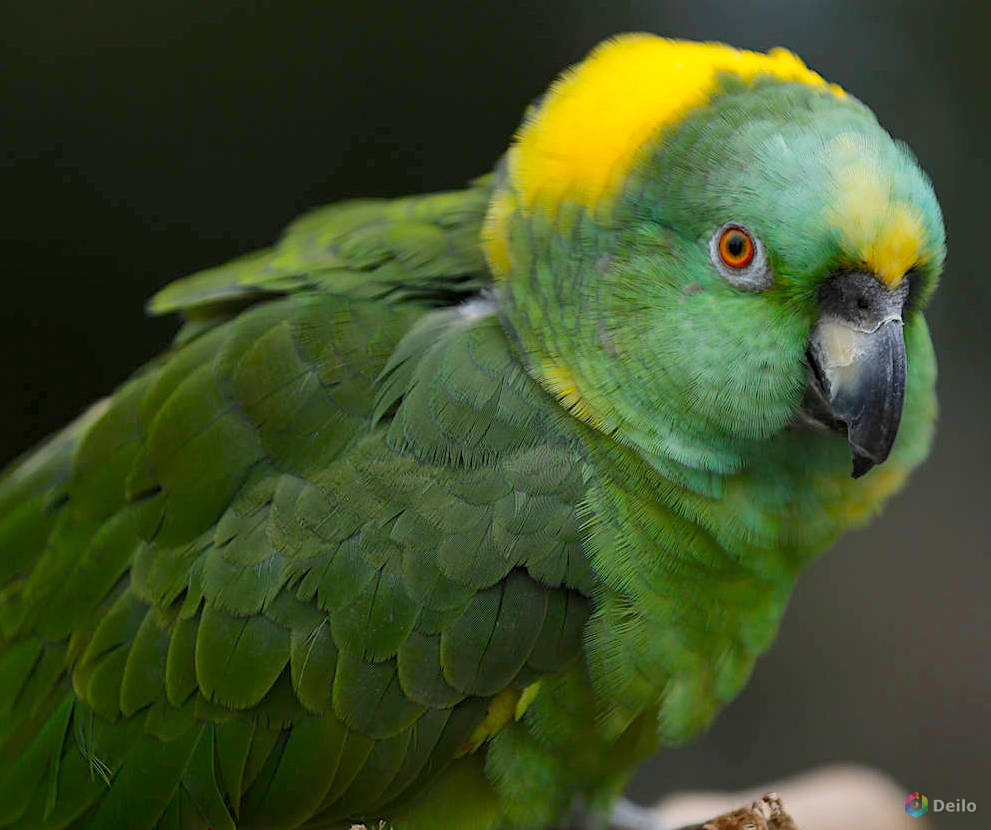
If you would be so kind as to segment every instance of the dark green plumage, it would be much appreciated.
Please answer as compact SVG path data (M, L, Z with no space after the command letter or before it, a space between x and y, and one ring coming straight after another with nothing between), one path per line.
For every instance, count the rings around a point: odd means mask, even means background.
M153 312L184 310L189 320L177 345L2 480L2 574L0 685L0 781L2 826L191 826L285 826L368 816L446 768L487 713L485 701L519 679L529 683L576 660L591 578L580 547L575 509L583 490L578 458L556 429L546 396L512 361L496 319L430 307L455 302L488 280L477 244L487 184L460 193L333 206L297 221L275 249L172 284L150 302Z

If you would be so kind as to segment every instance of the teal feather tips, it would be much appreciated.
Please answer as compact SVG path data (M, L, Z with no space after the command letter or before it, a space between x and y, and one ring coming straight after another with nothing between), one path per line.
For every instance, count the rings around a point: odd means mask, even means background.
M182 312L185 322L173 347L0 478L0 827L348 827L354 821L387 819L399 830L550 826L577 798L606 806L649 752L690 740L737 694L775 633L800 568L845 530L871 517L926 455L933 428L935 361L923 314L943 261L943 230L931 187L906 149L889 139L864 106L826 84L785 52L763 56L662 41L661 53L680 50L696 84L638 91L668 114L661 130L638 132L636 105L625 114L622 164L560 168L561 154L528 168L519 139L496 173L452 193L335 204L301 217L272 248L175 282L150 301L152 313ZM864 479L848 478L848 438L829 431L828 409L844 412L831 353L850 341L907 365L886 390L902 418L890 454ZM590 124L581 146L613 148L617 120L606 120L601 147ZM551 116L564 79L528 117L527 126ZM602 51L642 48L653 62L657 39L627 38ZM866 424L865 442L893 439L891 418ZM709 71L726 58L740 71Z

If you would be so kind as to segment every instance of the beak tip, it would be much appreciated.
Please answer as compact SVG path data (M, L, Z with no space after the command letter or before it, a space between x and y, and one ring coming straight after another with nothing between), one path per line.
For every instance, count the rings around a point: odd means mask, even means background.
M870 471L877 463L869 457L854 450L852 458L852 467L851 476L854 480L860 478Z

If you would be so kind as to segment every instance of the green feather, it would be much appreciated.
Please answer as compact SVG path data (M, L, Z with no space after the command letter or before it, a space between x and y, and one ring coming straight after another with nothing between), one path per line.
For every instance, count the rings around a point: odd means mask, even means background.
M198 741L182 777L182 788L196 807L197 811L212 830L235 830L235 822L226 805L218 784L216 770L216 727L210 726L201 729Z
M424 708L405 697L402 692L394 659L378 663L368 662L342 651L338 656L333 688L333 708L338 717L352 729L374 738L385 738L404 730L423 713Z
M340 799L342 815L361 816L382 802L382 794L397 775L405 758L413 727L376 741L364 764Z
M452 687L471 694L494 695L507 686L525 662L535 642L547 609L547 591L522 574L515 570L504 582L476 594L458 621L442 632L440 652L444 678Z
M180 707L197 688L195 657L196 646L200 621L198 617L184 619L179 619L172 628L166 661L165 678L168 701L175 707Z
M217 783L225 800L231 807L236 818L239 814L246 764L255 728L254 722L246 719L236 719L214 726L214 750L216 761Z
M420 606L408 596L400 571L399 553L397 549L390 561L382 565L363 594L354 597L331 614L330 618L334 641L341 649L371 661L381 660L393 656L410 633L417 618Z
M115 778L93 817L83 825L93 829L109 827L153 828L175 794L202 732L206 727L201 726L187 731L184 735L171 742L163 742L152 736L143 736L126 756L120 773Z
M292 682L297 695L302 703L313 712L326 712L331 705L330 697L333 686L338 650L331 633L329 622L325 620L310 628L301 627L292 629L290 646L290 659Z
M587 598L574 592L558 589L547 593L547 613L527 661L531 668L542 673L559 673L579 656L585 624L590 611L590 604Z
M279 745L279 740L283 733L281 729L269 727L256 721L254 730L251 737L251 743L247 757L244 762L244 769L242 781L242 793L247 792L254 783L273 752Z
M295 826L313 815L332 783L343 748L347 730L331 713L319 717L306 718L294 725L281 755L277 769L264 790L257 785L250 791L242 806L242 818L246 824L257 826Z
M56 781L58 772L57 765L53 769L51 758L59 758L73 708L72 695L64 695L58 707L46 720L37 735L20 756L15 764L5 769L4 774L0 778L0 825L14 823L27 809L34 791L47 773L54 772Z
M172 741L184 734L194 725L196 717L197 701L196 696L191 695L178 707L173 706L167 700L159 699L149 708L143 724L144 732L154 735L163 741Z
M337 802L363 768L376 742L354 731L349 731L339 758L338 765L334 775L332 785L325 795L317 811L318 815L324 812Z
M433 708L443 708L452 706L464 698L464 694L447 683L441 669L441 636L414 632L407 637L399 651L397 657L398 676L403 693L416 703Z
M263 617L256 616L241 618L232 616L212 605L208 605L204 608L197 632L195 651L196 680L208 700L233 708L246 708L257 704L270 689L289 660L289 631Z
M375 798L368 801L386 804L392 802L405 791L422 773L436 749L447 724L454 711L450 708L429 710L410 727L401 765L385 789L376 794Z
M37 665L43 649L42 640L38 637L29 637L14 643L0 658L0 718L8 714Z
M121 684L120 699L120 710L125 717L129 717L142 708L164 696L166 665L170 642L169 632L159 624L154 611L149 609L135 635L128 653Z

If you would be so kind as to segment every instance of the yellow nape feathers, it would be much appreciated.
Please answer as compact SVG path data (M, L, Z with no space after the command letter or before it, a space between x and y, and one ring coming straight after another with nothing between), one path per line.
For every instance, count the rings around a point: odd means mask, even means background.
M645 34L627 34L602 43L582 62L563 73L518 132L508 160L512 187L524 208L542 207L552 211L566 199L594 208L615 192L634 166L642 149L668 126L680 120L690 110L705 104L713 93L720 73L732 73L747 83L760 75L827 88L839 96L846 95L840 87L828 83L789 51L777 48L766 54L736 49L722 44L678 41Z

